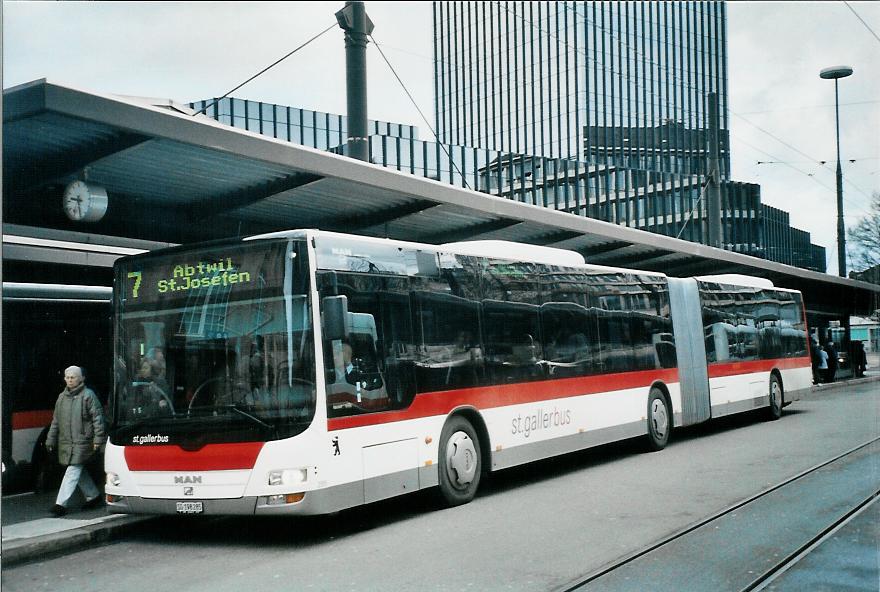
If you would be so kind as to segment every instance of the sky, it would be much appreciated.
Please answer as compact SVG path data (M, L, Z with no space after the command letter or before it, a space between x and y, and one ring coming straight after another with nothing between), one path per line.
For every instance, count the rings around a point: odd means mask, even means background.
M851 228L868 212L871 193L880 190L880 2L739 2L728 3L728 57L732 180L760 184L763 202L791 212L791 225L811 233L813 242L826 247L829 273L837 273L836 230L834 83L818 77L820 69L841 64L853 67L854 76L840 81L841 157L843 164L845 222ZM340 2L197 2L2 2L3 89L41 78L95 92L168 98L183 102L219 96L336 22L333 14L345 4ZM344 47L341 30L336 27L233 95L237 97L345 114ZM373 35L432 126L433 122L433 87L431 5L427 2L367 2L366 11L375 25ZM428 127L372 44L368 49L368 106L370 118L417 125L422 139L432 139Z

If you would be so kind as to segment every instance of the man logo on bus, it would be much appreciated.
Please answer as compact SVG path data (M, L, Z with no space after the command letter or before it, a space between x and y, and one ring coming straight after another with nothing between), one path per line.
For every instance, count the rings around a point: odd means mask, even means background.
M174 484L202 484L202 476L191 476L187 475L185 476L174 476Z

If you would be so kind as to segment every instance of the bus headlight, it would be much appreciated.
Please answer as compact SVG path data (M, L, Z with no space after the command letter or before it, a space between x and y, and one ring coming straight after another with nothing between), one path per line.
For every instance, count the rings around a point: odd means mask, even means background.
M119 476L117 474L110 472L106 472L106 484L110 486L119 486L120 482Z
M268 477L268 484L271 486L299 484L306 482L308 478L308 468L298 468L294 469L274 470L269 472Z

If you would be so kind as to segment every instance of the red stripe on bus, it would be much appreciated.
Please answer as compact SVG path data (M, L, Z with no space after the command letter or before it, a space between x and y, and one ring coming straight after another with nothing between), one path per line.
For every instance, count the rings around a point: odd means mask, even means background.
M798 358L789 358L751 361L713 363L709 364L708 371L709 378L715 378L762 372L768 372L774 368L784 370L798 368L811 368L810 357L800 357Z
M53 417L53 410L36 410L32 411L16 412L12 414L12 426L13 430L40 428L50 425Z
M328 430L336 430L367 426L448 414L453 409L463 406L471 406L482 409L537 402L649 386L655 382L660 381L668 384L678 382L678 369L665 369L622 373L470 388L417 394L411 406L404 410L381 412L347 417L328 419Z
M124 450L125 459L129 469L133 471L207 471L252 469L263 446L263 442L209 444L196 451L187 451L175 445L159 446L127 446Z

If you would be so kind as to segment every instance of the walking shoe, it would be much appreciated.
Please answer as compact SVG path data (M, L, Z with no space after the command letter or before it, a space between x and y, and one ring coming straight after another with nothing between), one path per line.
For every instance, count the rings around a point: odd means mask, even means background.
M64 506L56 504L50 509L50 513L55 516L59 517L63 516L68 512Z
M103 506L103 499L101 495L99 495L88 501L82 506L82 509L90 509L97 508Z

